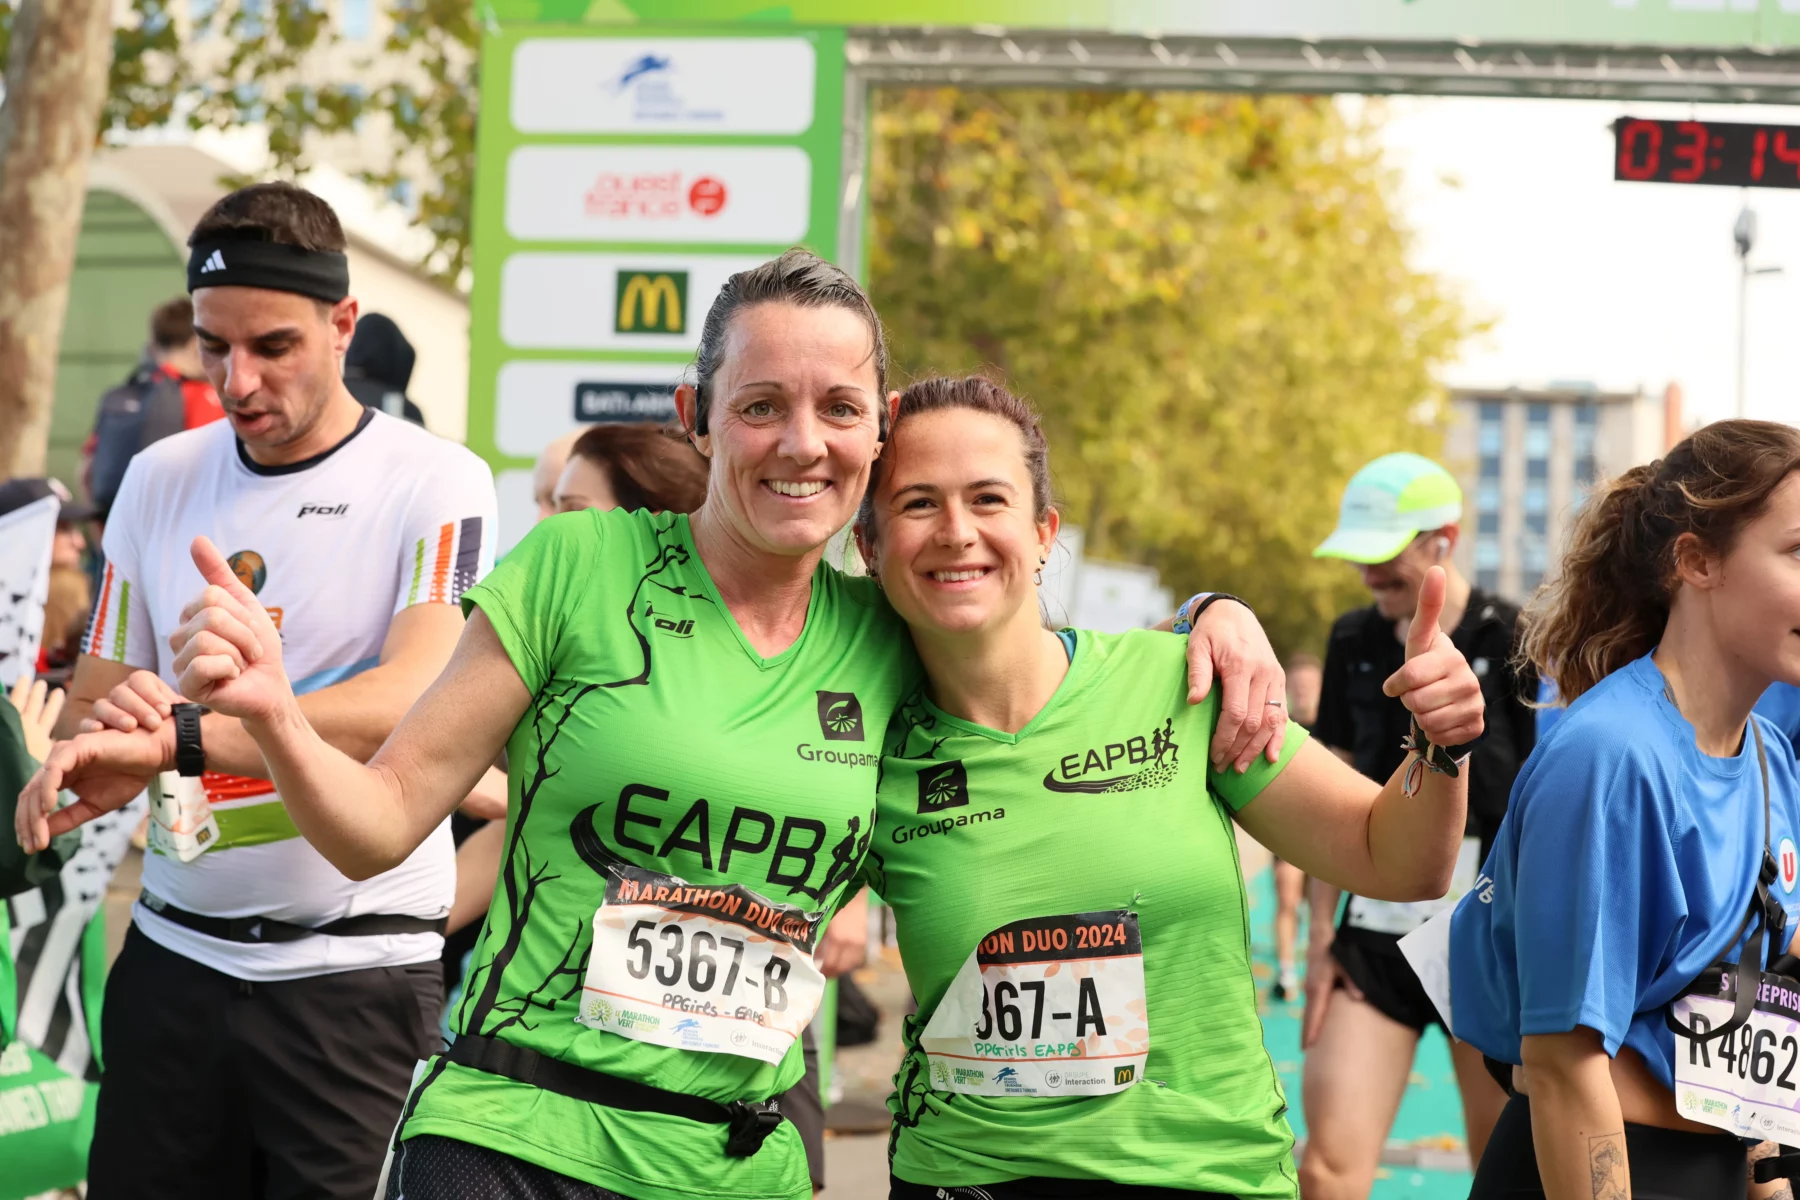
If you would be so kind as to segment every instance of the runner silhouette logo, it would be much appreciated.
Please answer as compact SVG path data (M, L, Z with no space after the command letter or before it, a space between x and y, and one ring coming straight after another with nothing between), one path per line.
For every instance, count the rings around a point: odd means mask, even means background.
M932 764L921 769L918 777L919 789L918 813L924 814L970 805L970 799L966 769L961 760Z
M822 690L817 692L818 717L822 736L829 741L864 741L864 720L860 703L854 693L842 693Z

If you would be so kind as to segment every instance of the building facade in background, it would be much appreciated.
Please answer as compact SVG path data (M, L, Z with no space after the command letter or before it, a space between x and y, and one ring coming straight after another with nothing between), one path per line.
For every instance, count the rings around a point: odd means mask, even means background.
M1595 483L1659 456L1680 426L1680 390L1673 384L1661 399L1638 392L1603 392L1588 388L1456 390L1451 393L1451 422L1446 438L1446 466L1456 475L1464 491L1464 519L1456 556L1457 564L1476 585L1517 601L1527 600L1553 569L1560 555L1569 522Z

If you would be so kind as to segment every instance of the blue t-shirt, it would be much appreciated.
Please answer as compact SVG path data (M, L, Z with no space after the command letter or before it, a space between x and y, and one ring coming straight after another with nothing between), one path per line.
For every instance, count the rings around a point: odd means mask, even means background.
M1522 1035L1560 1033L1585 1025L1601 1033L1609 1056L1623 1044L1638 1052L1665 1086L1673 1086L1674 1037L1665 1024L1662 1007L1705 968L1723 958L1736 959L1744 940L1732 941L1748 910L1763 849L1763 803L1755 740L1748 732L1734 758L1712 758L1699 751L1692 727L1665 695L1664 677L1648 655L1614 672L1572 704L1522 768L1482 876L1453 914L1450 957L1453 1033L1496 1059L1519 1064ZM1793 840L1800 829L1800 772L1783 736L1761 716L1754 716L1767 749L1770 786L1770 842L1785 868L1773 891L1787 912L1790 936L1800 910Z
M1537 738L1541 742L1549 731L1561 717L1565 710L1561 705L1559 693L1554 681L1547 676L1541 676L1537 698L1538 707L1535 712L1535 722Z
M1763 715L1787 736L1790 743L1800 748L1800 687L1779 682L1771 685L1755 705L1755 711Z

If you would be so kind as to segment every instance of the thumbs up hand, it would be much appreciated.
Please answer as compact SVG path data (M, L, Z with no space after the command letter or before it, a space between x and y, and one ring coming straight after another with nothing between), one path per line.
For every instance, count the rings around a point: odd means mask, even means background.
M1399 698L1412 713L1431 744L1444 747L1462 746L1477 739L1483 733L1485 704L1478 681L1467 661L1440 626L1448 582L1442 567L1433 566L1426 573L1405 644L1406 663L1383 684L1385 694Z
M182 626L169 638L182 695L225 715L252 720L266 720L292 701L292 689L283 669L279 634L263 606L238 578L214 544L203 535L192 542L192 558L208 586L182 610Z

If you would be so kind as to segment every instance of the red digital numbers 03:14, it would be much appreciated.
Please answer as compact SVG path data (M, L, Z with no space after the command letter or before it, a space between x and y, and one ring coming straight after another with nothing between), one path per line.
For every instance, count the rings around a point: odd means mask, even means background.
M1615 125L1615 180L1789 188L1800 188L1800 127L1741 123L1655 120L1623 117Z

